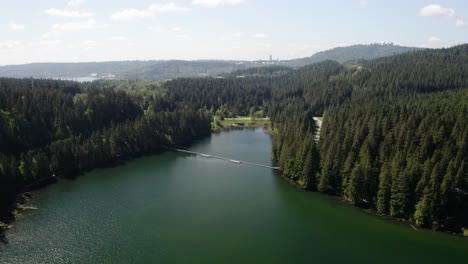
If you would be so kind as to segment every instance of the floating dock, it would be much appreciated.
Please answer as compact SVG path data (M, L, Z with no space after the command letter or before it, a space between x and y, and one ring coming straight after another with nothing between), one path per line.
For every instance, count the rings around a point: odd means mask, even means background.
M186 153L200 156L202 157L211 158L224 160L232 163L239 164L244 164L249 165L266 168L277 170L281 169L278 167L274 167L266 165L249 162L231 159L229 158L218 156L202 153L196 152L180 149L173 148L167 147L163 147L166 149L173 151Z

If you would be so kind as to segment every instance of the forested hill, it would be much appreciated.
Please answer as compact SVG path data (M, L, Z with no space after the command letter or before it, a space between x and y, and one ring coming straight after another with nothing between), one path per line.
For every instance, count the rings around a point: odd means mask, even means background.
M25 78L33 77L36 78L71 78L95 76L97 78L103 79L108 78L137 80L163 80L174 79L182 77L188 78L189 77L195 78L211 76L217 76L235 71L264 65L260 63L216 60L210 61L192 61L170 60L168 61L127 61L105 62L62 63L37 63L18 65L0 66L0 77Z
M63 78L84 77L89 76L92 74L96 74L101 78L106 75L119 75L133 70L150 66L156 64L161 63L161 61L118 61L114 62L94 62L72 63L35 63L20 65L16 65L0 66L0 77L25 78L33 77L36 78Z
M310 65L280 76L265 75L269 71L260 71L261 75L242 78L210 79L183 79L167 82L165 86L174 101L207 110L220 117L260 112L271 117L273 125L272 158L280 167L284 177L304 188L344 197L357 205L372 209L379 213L414 221L418 225L435 229L459 232L468 227L468 95L468 45L461 45L450 49L424 50L370 61L358 67L346 67L334 61L327 61ZM314 136L316 128L313 117L324 115L320 140L316 143Z
M37 63L18 65L0 66L0 77L25 78L68 78L87 77L91 75L101 78L113 77L117 79L144 80L164 80L180 78L189 78L212 77L231 74L235 75L250 75L261 76L271 71L275 71L277 75L282 75L290 70L286 67L299 67L327 60L333 60L342 63L351 60L367 60L416 50L418 48L404 47L388 44L373 44L371 45L358 45L333 49L315 54L311 57L293 60L277 61L233 61L211 60L187 61L176 60L158 61L127 61L105 62L63 63ZM260 70L255 70L258 66Z
M314 54L313 56L309 57L285 61L284 64L285 65L293 67L301 67L310 64L316 63L327 60L333 60L342 63L349 61L356 60L370 60L382 57L392 56L398 54L404 53L417 50L421 50L420 48L399 46L392 44L371 44L369 45L356 45L345 47L339 47Z
M248 68L244 70L238 70L224 76L231 77L235 77L239 78L248 77L277 77L289 74L295 70L291 67L283 66L271 65L273 66L267 66L251 68Z
M158 83L134 82L127 82L125 89L116 89L113 82L99 82L88 84L66 81L15 79L0 79L0 234L3 227L1 221L8 218L15 203L17 194L26 186L40 182L53 176L69 178L87 170L114 163L125 158L161 151L163 146L175 144L184 145L211 133L211 116L209 112L184 105L180 106L164 98L164 93Z
M440 91L460 87L466 88L468 83L468 45L461 45L447 49L443 49L414 52L370 61L364 64L364 70L358 74L364 77L365 83L361 85L375 89L394 90L414 90L420 92ZM364 80L355 80L359 82Z
M328 60L294 70L278 67L273 70L261 69L244 71L245 77L228 76L224 78L184 78L162 83L147 81L102 81L84 84L49 80L36 80L0 79L0 213L5 213L13 204L16 193L26 185L54 174L67 177L126 156L134 156L160 150L164 144L187 144L210 133L212 116L222 117L252 114L270 116L272 121L272 157L281 169L283 176L300 187L344 197L356 205L372 209L378 213L411 220L418 225L434 229L458 232L468 228L468 56L468 44L446 49L417 51L369 61L357 66L345 66L335 61ZM320 140L315 140L316 125L314 120L315 116L324 116Z
M245 62L238 63L231 61L168 61L161 63L152 65L129 71L122 74L118 77L125 79L156 80L163 80L181 78L191 78L212 76L212 77L230 73L237 70L244 69L255 66L256 65Z
M371 208L380 213L411 220L422 226L440 230L450 230L459 232L468 225L468 115L468 44L446 49L420 51L372 61L360 68L349 68L317 86L308 81L301 86L289 87L282 98L271 102L271 116L278 124L273 143L273 155L288 178L307 188L345 197L357 205ZM311 117L324 114L324 120L318 146L313 145L311 132L306 132L311 126Z

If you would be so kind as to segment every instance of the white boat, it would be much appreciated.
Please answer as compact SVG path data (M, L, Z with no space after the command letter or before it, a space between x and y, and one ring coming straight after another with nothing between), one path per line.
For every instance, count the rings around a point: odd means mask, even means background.
M232 160L228 160L233 163L240 164L241 162L242 161L234 160L230 159Z

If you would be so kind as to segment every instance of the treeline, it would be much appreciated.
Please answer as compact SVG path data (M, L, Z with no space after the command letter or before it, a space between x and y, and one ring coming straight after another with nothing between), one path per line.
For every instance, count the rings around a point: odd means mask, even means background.
M422 226L446 230L461 230L468 222L468 160L468 89L464 89L394 98L370 98L365 95L360 95L351 102L327 111L322 131L321 145L322 155L322 170L317 189L327 193L346 196L356 204L372 208L383 214L414 220Z
M313 119L313 114L307 108L305 104L300 104L297 102L294 104L289 104L284 110L284 114L289 113L294 113L290 118L286 118L274 125L273 124L272 159L281 169L283 176L295 183L302 188L316 190L317 180L317 174L320 168L320 155L318 147L315 140L315 135L317 128ZM283 112L279 113L280 117Z
M126 81L122 82L99 82L81 85L71 82L18 80L0 79L0 185L1 201L4 208L18 189L27 184L50 174L67 175L98 166L121 156L130 156L155 151L165 144L187 144L199 137L209 135L211 116L230 117L259 113L272 118L272 158L278 165L286 178L303 188L346 197L356 205L371 208L380 213L413 220L419 225L435 229L458 231L468 227L468 142L468 44L447 49L419 51L346 66L329 60L294 70L287 70L280 67L247 71L245 78L228 78L179 79L163 83ZM317 128L313 116L325 116L319 141L315 140Z
M208 110L212 113L230 116L248 114L248 108L262 109L264 114L271 117L273 130L272 158L280 167L285 177L304 188L346 197L356 205L374 209L380 213L413 220L419 225L435 229L459 231L468 226L467 212L468 207L467 130L468 44L447 49L419 51L375 60L346 67L331 61L310 65L280 76L271 68L271 75L261 70L262 76L247 76L243 78L209 79L185 79L169 82L164 85L171 100ZM325 115L320 141L313 140L317 128L312 117Z
M330 106L326 112L320 140L321 156L321 171L318 177L317 189L322 192L345 196L360 206L370 207L380 213L412 220L422 226L439 230L452 230L458 232L463 228L468 227L468 175L467 165L468 119L468 75L468 44L450 49L418 52L381 59L370 62L362 69L352 70L349 79L354 88L351 97L343 104L336 106Z
M382 43L384 44L374 43L375 44L363 45L355 45L344 47L339 47L317 53L310 57L295 59L284 62L287 65L293 67L302 67L309 64L318 63L327 60L333 60L341 63L345 63L349 61L362 60L370 60L382 57L393 56L397 54L406 53L423 49L419 48L399 46L392 43Z
M238 70L228 74L225 75L228 77L235 77L240 78L244 77L249 77L274 78L282 76L289 74L294 71L294 69L286 66L271 65L269 66L256 67L240 70Z
M158 151L165 145L185 145L196 139L210 134L211 114L207 111L194 109L187 106L180 106L166 100L157 85L151 89L143 82L140 88L137 82L133 90L126 91L105 87L113 84L80 84L73 82L46 80L32 80L0 79L0 208L1 216L7 216L15 200L15 195L26 186L55 175L63 177L72 177L81 172L100 166L109 164L121 158L131 157Z
M379 90L395 92L407 91L422 92L444 91L456 88L466 88L468 81L468 45L461 45L448 49L442 49L414 52L379 59L367 62L361 72L359 72L354 81L358 85L363 88L370 88L374 90Z
M164 84L164 87L167 92L167 99L175 103L180 106L187 105L196 109L205 109L209 111L214 115L222 117L232 117L248 115L252 111L257 111L261 109L267 101L271 100L272 94L271 82L266 79L258 79L252 78L244 79L228 78L224 79L206 78L200 79L178 79Z
M28 150L42 147L52 141L80 134L88 136L94 131L110 125L111 122L118 123L129 119L133 119L142 114L140 107L137 102L123 91L116 91L109 89L102 90L93 88L84 90L79 87L78 83L47 80L30 80L0 79L0 118L1 122L0 137L0 149L2 153L15 155Z

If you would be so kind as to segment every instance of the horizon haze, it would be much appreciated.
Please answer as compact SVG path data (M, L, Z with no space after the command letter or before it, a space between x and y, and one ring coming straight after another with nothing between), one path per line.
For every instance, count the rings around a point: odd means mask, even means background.
M113 1L67 0L28 1L20 0L3 3L4 16L0 19L0 27L3 34L0 38L0 65L9 65L39 62L88 62L146 60L251 60L268 59L271 53L274 59L284 60L311 56L315 53L336 47L372 43L393 43L404 46L434 48L448 47L468 42L468 34L465 20L468 15L468 3L457 1L433 1L419 0L408 3L400 0L391 2L355 0L349 1L298 1L290 2L258 0L176 0L170 1L141 0L130 2L121 0Z

